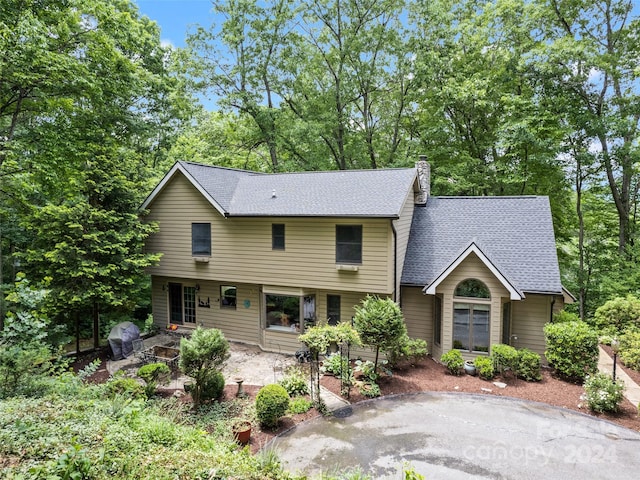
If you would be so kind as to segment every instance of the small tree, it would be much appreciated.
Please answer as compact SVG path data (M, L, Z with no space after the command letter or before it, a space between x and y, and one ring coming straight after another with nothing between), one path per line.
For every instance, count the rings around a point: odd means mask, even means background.
M599 354L597 333L585 323L580 321L555 324L551 323L544 327L546 342L545 356L559 374L569 378L583 380L586 375L596 371Z
M190 339L182 338L180 346L180 367L183 372L196 380L191 392L196 407L204 400L202 394L213 376L221 370L229 356L229 345L222 332L217 329L205 329L198 327L193 332Z
M379 354L380 350L391 350L403 339L407 337L407 331L403 316L399 306L392 300L388 298L384 299L369 295L361 302L361 306L355 306L354 327L360 336L363 344L370 347L375 350L375 354L374 369L377 369Z

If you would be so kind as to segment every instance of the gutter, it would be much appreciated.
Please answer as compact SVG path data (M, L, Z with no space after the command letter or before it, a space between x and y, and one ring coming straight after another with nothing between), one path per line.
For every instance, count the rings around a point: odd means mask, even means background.
M394 220L391 218L390 223L393 236L393 243L394 247L393 256L393 293L392 297L394 301L400 305L400 301L396 298L398 297L397 292L397 247L398 249L397 242L397 232L394 224Z

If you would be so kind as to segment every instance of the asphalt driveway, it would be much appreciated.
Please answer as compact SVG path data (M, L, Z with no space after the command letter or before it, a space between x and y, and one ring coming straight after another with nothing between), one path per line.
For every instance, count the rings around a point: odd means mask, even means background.
M404 464L408 464L428 479L542 479L546 480L625 479L637 478L640 467L640 433L572 411L537 403L492 396L433 392L389 397L344 408L335 412L335 417L319 418L304 423L276 438L269 446L274 448L287 468L313 476L325 472L334 473L357 467L377 479L399 479Z

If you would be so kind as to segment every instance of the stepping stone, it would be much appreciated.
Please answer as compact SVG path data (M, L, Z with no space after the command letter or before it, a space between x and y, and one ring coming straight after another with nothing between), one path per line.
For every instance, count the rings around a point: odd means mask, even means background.
M506 384L502 382L493 382L493 386L494 385L498 388L503 389L507 387L507 384Z

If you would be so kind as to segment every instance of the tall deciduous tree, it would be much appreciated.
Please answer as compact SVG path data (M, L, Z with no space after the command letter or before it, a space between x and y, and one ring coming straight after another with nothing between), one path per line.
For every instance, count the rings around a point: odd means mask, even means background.
M130 0L25 0L2 2L0 8L0 124L0 216L23 228L11 231L10 246L20 258L21 266L35 282L50 277L51 298L55 301L57 313L93 311L96 332L99 307L107 308L130 303L144 268L157 258L141 252L143 240L153 227L141 223L137 210L144 192L148 190L149 169L168 149L167 141L174 132L178 113L189 109L183 95L181 78L170 70L171 54L160 45L158 26L145 17L141 18Z
M603 169L618 217L618 248L620 253L629 256L628 248L633 244L635 232L634 210L639 186L637 174L637 163L640 159L640 146L637 141L640 122L640 73L637 62L640 52L640 19L632 17L633 2L629 0L550 0L546 4L541 31L545 34L545 48L540 50L546 57L548 67L558 85L572 94L574 107L579 109L579 115L572 118L571 125L575 130L584 132L591 141L591 148L598 151L598 159Z

